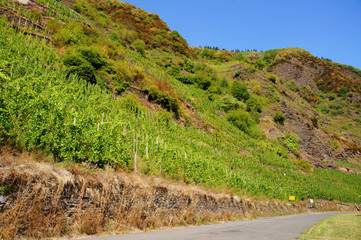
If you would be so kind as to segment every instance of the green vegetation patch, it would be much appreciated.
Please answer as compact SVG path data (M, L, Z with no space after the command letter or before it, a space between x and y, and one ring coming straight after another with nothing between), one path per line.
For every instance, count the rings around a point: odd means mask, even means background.
M179 33L167 31L166 26L157 16L120 2L106 1L77 1L75 8L93 21L93 27L72 20L50 21L48 26L56 45L61 51L8 26L3 18L0 23L0 144L9 144L25 151L40 151L57 161L83 163L91 163L99 168L109 165L130 172L137 168L139 173L166 178L219 190L225 188L234 189L235 193L266 196L271 198L286 199L292 194L298 199L312 198L335 199L343 201L360 201L360 175L324 169L316 169L311 173L306 162L292 160L287 150L298 149L292 137L282 139L282 143L266 141L256 123L266 104L280 102L280 95L275 86L269 90L272 100L262 94L268 89L262 87L258 81L267 77L263 69L278 58L277 51L265 54L252 51L237 54L224 50L195 48L193 54L197 57L191 59L188 48ZM250 76L249 81L245 83L232 79L234 72L240 69L239 78ZM124 13L140 19L133 25ZM116 12L105 12L113 2ZM244 63L244 65L228 71L231 67ZM141 29L139 36L132 29ZM164 109L155 107L156 103ZM242 63L236 62L237 56ZM253 88L252 94L247 91Z
M319 223L314 227L304 233L299 239L310 240L316 239L319 240L323 239L332 240L342 240L357 239L361 239L361 214L345 214L341 215L338 215L330 217L324 220Z

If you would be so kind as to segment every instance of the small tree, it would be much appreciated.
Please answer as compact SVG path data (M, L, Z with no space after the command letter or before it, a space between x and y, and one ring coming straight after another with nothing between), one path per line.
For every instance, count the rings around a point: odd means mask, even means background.
M250 129L251 126L255 124L254 123L249 113L241 109L237 109L237 110L230 111L227 115L227 120L241 130L246 133L249 133Z
M234 81L231 88L231 92L233 96L239 100L246 101L250 98L250 94L247 89L246 85L241 83L238 81Z
M275 121L273 122L280 123L282 125L284 124L285 120L285 116L280 113L277 111L274 116L273 120Z

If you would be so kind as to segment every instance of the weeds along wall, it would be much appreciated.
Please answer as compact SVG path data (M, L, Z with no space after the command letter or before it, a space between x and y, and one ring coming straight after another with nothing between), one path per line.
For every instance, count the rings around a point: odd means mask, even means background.
M101 167L108 165L128 171L136 171L143 174L168 177L188 183L199 184L217 190L225 188L234 188L237 193L248 193L254 195L265 195L272 198L287 199L289 195L295 195L299 200L309 197L350 201L360 201L360 176L356 174L349 175L332 170L317 169L310 173L301 172L297 164L286 155L282 155L277 145L249 137L224 119L212 115L200 116L220 128L217 136L192 126L184 126L176 123L167 110L155 112L144 108L135 95L129 94L122 97L115 97L109 90L97 85L90 84L74 75L67 76L58 53L54 48L9 27L4 19L0 21L0 78L1 84L0 107L0 136L1 144L9 144L21 149L31 151L42 151L47 155L51 155L55 161L69 161ZM184 85L158 71L150 61L142 58L140 54L132 51L127 51L128 56L137 65L149 74L168 81L181 93L188 90L206 104L208 100L197 87Z

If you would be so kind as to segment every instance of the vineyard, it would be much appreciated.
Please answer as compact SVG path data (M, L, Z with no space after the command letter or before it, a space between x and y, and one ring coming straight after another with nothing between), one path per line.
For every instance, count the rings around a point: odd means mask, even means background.
M195 85L185 85L167 73L149 58L144 58L141 53L130 49L125 50L125 59L133 64L132 69L142 68L146 76L151 76L170 83L183 99L179 100L181 116L185 116L185 107L181 104L186 101L195 106L198 112L197 116L203 124L201 128L191 124L180 124L171 111L166 109L154 111L144 106L136 94L128 92L119 96L114 94L105 84L92 84L75 74L69 74L63 65L62 56L54 47L9 26L6 19L2 17L0 25L0 76L1 84L0 107L0 140L2 145L8 145L31 152L38 151L57 162L73 162L88 168L100 168L109 167L151 176L159 176L196 185L198 184L217 191L232 189L238 194L265 196L269 198L287 199L292 194L298 199L312 198L333 199L342 201L361 202L361 178L359 174L347 174L336 170L316 168L312 171L305 169L298 159L289 154L286 148L280 142L270 142L263 139L251 136L216 114L217 104L210 99L201 88ZM63 14L76 19L77 14L65 11ZM206 124L213 127L213 131L207 130ZM45 5L47 1L38 1Z

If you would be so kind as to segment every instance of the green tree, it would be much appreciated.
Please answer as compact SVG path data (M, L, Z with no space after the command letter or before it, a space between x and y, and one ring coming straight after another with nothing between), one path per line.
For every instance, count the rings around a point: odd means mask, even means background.
M88 48L82 48L78 50L80 51L79 52L84 59L88 62L97 70L101 68L106 65L106 63L101 57L99 53L92 49Z
M247 111L250 112L256 112L261 113L262 111L262 106L256 98L252 97L250 98L246 101L247 107Z
M233 96L239 100L246 101L250 98L250 94L247 89L246 85L241 83L238 81L234 81L231 88L231 92Z

